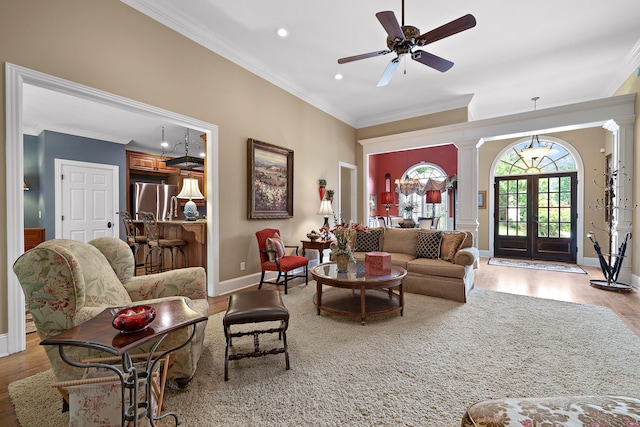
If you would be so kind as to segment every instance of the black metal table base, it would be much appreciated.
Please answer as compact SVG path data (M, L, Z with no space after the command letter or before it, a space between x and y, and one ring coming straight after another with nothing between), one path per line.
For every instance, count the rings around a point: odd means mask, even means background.
M609 282L606 280L590 280L590 284L595 287L606 290L615 291L631 291L633 286L617 282Z

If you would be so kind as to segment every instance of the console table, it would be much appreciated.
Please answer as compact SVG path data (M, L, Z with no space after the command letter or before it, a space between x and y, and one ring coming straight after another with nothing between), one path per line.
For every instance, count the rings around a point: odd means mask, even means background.
M330 243L331 245L332 240L325 240L320 239L316 240L301 240L302 246L302 256L306 256L306 249L314 249L319 251L319 259L320 263L323 263L323 251L330 248Z
M113 315L122 307L106 309L98 315L79 325L50 338L43 340L40 345L58 345L60 357L69 365L81 368L106 368L116 373L122 385L122 425L132 425L137 427L139 418L147 416L152 426L157 426L154 421L171 415L178 426L177 414L169 412L157 417L151 414L152 383L151 378L155 365L166 355L187 345L195 335L195 326L187 341L166 351L156 353L157 349L170 332L207 320L207 317L201 315L189 308L184 300L180 299L148 304L156 310L156 318L142 331L131 333L121 333L112 326ZM75 346L96 349L121 358L122 366L98 362L86 363L68 358L64 350L65 346ZM146 343L155 340L143 369L137 368L132 361L131 351ZM144 381L144 400L138 403L138 388L140 381ZM127 390L132 404L127 407L126 402Z

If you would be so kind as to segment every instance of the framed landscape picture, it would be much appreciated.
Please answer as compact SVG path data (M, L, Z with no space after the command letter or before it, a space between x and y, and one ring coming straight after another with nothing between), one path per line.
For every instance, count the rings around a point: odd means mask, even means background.
M248 219L257 219L293 218L293 150L288 149L249 138L247 142L248 152L248 175L247 179L248 185Z

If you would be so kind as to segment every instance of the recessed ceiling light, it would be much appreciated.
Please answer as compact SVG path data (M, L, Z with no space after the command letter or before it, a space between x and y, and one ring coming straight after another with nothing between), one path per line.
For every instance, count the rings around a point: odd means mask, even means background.
M283 38L288 36L288 30L284 28L280 27L281 28L277 28L275 31L278 36L283 37Z
M341 74L337 74L333 77L337 80L341 80L343 79L343 75Z

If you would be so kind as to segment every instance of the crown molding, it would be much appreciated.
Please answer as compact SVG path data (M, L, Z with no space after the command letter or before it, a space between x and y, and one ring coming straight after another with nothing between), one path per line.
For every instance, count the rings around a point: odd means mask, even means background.
M257 61L250 60L251 55L242 55L236 50L230 49L232 43L216 34L212 34L207 28L189 19L177 8L171 8L155 3L151 4L142 0L120 0L125 4L208 49L213 52L295 96L326 113L352 126L356 126L356 119L343 111L318 98L297 84L270 70L267 64Z
M625 58L621 66L617 70L606 90L606 96L612 96L622 85L635 71L640 65L640 38L632 48Z

